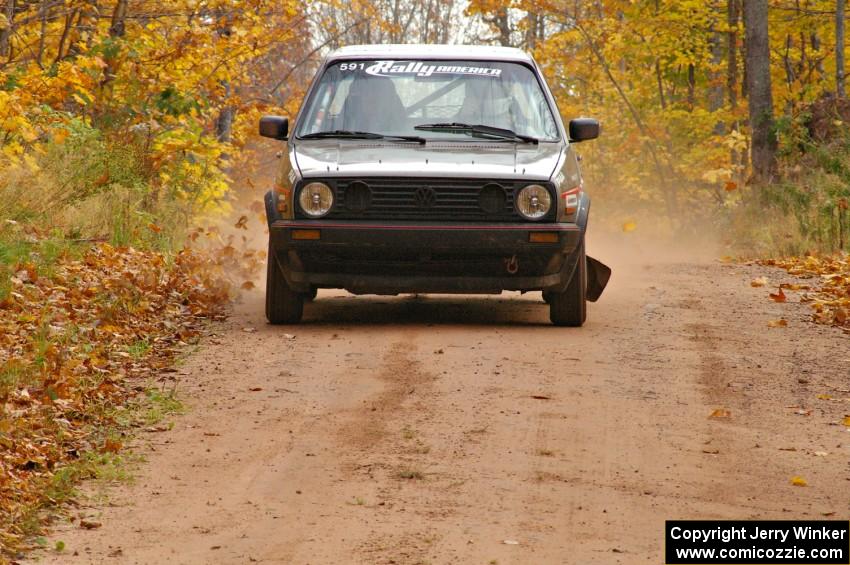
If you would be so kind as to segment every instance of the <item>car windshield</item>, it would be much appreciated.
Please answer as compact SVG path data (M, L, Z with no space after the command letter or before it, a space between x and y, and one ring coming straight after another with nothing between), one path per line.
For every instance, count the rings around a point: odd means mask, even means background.
M507 137L490 136L468 128L415 127L445 124L486 126L505 130L544 141L554 141L560 138L551 109L534 72L524 65L504 62L479 61L377 60L359 60L335 63L327 67L308 102L296 133L296 137L334 132L341 138L348 132L367 132L371 134L448 139L464 138L470 135L504 141Z

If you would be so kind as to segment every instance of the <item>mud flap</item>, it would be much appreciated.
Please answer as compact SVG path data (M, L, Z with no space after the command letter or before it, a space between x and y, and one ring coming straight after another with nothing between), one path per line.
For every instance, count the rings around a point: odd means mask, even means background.
M587 265L587 283L586 298L588 301L595 302L599 299L609 281L612 272L610 268L590 256L586 257Z

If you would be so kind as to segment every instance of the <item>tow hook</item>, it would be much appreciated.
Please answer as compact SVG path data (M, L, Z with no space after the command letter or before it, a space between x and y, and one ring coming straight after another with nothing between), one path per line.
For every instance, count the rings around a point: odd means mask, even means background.
M504 260L506 269L508 273L512 275L518 273L518 262L515 254L510 258Z

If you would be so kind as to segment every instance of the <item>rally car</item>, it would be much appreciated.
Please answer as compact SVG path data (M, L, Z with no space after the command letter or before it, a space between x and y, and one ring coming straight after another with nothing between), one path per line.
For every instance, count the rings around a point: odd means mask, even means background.
M260 135L287 142L274 188L264 196L270 235L265 313L272 324L300 322L304 304L321 288L345 289L354 294L443 293L500 293L504 291L542 291L555 326L580 326L586 321L586 302L598 299L608 280L611 270L584 254L590 204L573 144L597 138L601 126L592 118L575 118L565 128L550 91L534 59L518 49L488 46L364 45L337 49L324 60L307 92L291 131L287 117L265 116L259 122Z

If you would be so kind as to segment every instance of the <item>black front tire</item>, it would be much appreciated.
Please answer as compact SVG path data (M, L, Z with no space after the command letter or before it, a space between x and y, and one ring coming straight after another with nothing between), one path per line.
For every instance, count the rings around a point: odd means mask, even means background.
M564 293L546 292L550 309L550 320L555 326L574 327L579 327L583 325L586 319L586 309L587 265L584 246L582 241L578 254L577 263L571 280Z
M301 321L303 313L304 296L290 289L284 277L273 250L270 244L267 260L266 312L266 317L271 324L295 324Z

